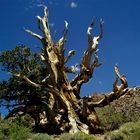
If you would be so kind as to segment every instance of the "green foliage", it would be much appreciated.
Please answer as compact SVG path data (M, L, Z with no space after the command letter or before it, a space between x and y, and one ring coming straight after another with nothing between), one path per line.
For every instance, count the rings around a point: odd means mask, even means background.
M3 70L6 71L14 73L15 72L21 72L21 71L25 73L27 73L27 67L31 67L30 68L32 71L37 65L41 64L41 62L39 58L39 55L35 53L31 52L30 48L27 47L23 45L18 45L20 46L16 46L16 48L12 50L5 51L0 54L0 62L3 67Z
M39 101L40 97L47 93L44 90L43 93L40 89L36 89L34 88L30 85L25 82L25 80L14 75L19 74L21 77L25 75L34 82L35 81L38 83L44 79L45 76L46 78L46 71L43 69L46 69L47 66L41 61L39 54L31 52L31 50L27 47L23 45L20 45L15 48L16 49L6 51L1 53L0 56L0 63L4 71L6 71L11 74L10 78L6 81L4 81L0 82L0 101L1 105L5 104L4 105L11 110L13 108L21 106L19 105L25 106L31 102L29 101L33 101L33 99ZM34 101L35 103L37 102L35 101ZM34 94L34 98L33 96Z
M126 122L126 118L123 112L117 112L114 108L110 106L107 106L103 108L98 108L97 111L97 113L101 122L101 128L105 130L106 131L113 130L119 128L119 126L120 126Z
M0 125L0 140L27 140L27 138L29 138L31 134L31 129L26 127L20 122L17 120L12 121L10 120L1 120Z
M74 136L68 133L64 133L60 135L60 140L72 140L73 137Z
M77 133L73 135L69 134L70 133L65 133L60 136L60 140L96 140L96 137L93 135L91 135L79 132L80 133Z
M130 140L140 140L140 127L136 129L135 130L132 135L127 139ZM140 124L139 123L139 125L140 125Z
M131 122L127 123L120 127L120 129L110 132L109 131L106 135L108 139L115 140L140 140L140 121L136 121L138 122Z
M96 140L94 135L86 134L79 132L81 133L77 133L73 136L73 140Z
M32 135L31 140L52 140L52 137L47 134L43 134L39 133L38 134L34 134Z

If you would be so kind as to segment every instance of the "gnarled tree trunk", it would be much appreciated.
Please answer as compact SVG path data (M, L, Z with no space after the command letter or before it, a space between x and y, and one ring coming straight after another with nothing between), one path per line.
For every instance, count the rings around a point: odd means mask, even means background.
M42 130L48 133L57 134L65 132L74 133L81 131L85 133L94 133L98 130L100 123L98 116L93 108L98 107L102 107L108 104L122 95L127 91L127 81L124 76L121 76L118 70L118 66L115 66L115 70L117 77L116 81L114 82L113 89L111 93L107 94L101 99L98 100L93 97L95 96L88 96L81 98L80 93L81 86L85 83L87 83L92 76L95 69L101 65L98 61L98 46L99 42L103 35L103 19L100 20L100 34L96 37L93 38L91 33L94 23L94 18L93 20L88 28L87 32L88 38L88 47L83 56L82 61L80 65L80 70L79 74L75 76L74 80L69 80L67 73L75 73L77 65L72 68L66 67L65 65L75 53L72 49L65 58L65 54L64 56L65 50L64 45L65 45L68 28L68 24L65 20L65 27L62 38L61 37L56 44L53 40L50 34L48 19L48 10L45 6L44 11L44 18L37 16L38 22L38 29L42 32L43 36L37 34L31 31L26 29L27 32L41 41L43 46L41 50L40 58L46 66L46 76L40 81L33 81L29 79L28 75L24 75L20 73L14 74L13 75L18 77L26 81L30 85L37 89L43 89L47 91L47 95L45 97L44 95L39 99L39 105L33 104L35 105L28 105L22 108L17 108L10 112L7 118L13 115L17 114L17 112L21 111L26 114L26 113L30 115L35 120L35 124ZM120 80L122 83L120 87L117 86L117 82Z

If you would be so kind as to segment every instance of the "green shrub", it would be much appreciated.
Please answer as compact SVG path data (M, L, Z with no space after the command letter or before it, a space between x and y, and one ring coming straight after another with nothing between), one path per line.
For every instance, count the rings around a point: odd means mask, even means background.
M80 133L77 133L74 135L72 140L96 140L95 136L90 134L87 134L79 132Z
M0 123L0 140L6 139L9 140L27 140L27 138L29 138L31 134L31 129L26 127L16 120L13 121L9 120L1 120Z
M97 108L96 110L100 120L101 124L100 124L102 129L106 131L109 131L117 129L123 124L125 123L127 119L126 118L123 112L117 112L114 108L110 106L107 106L103 108Z
M32 135L31 140L52 140L52 137L47 134L37 133L39 134L34 134Z
M108 139L115 140L140 140L140 121L136 122L131 122L127 123L120 127L120 129L110 132L106 133L106 137L107 135Z
M68 133L64 133L60 135L60 140L72 140L73 139L73 135L72 135Z
M65 133L60 136L60 140L96 140L94 135L85 134L85 133L80 132L78 133L77 133L73 135L69 134L70 133Z
M133 134L127 139L129 140L140 140L140 126L139 128L135 130ZM139 123L139 125L140 125L140 124Z

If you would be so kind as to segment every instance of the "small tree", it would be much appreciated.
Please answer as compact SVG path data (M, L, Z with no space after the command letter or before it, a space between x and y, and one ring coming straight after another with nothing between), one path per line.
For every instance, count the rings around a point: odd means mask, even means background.
M33 118L35 122L35 126L36 130L40 130L52 134L57 134L65 132L75 133L79 131L86 133L93 133L97 131L99 127L100 122L98 117L94 109L96 107L102 107L108 104L121 96L126 93L127 89L127 81L125 77L120 74L117 66L115 66L115 71L117 78L113 85L113 90L110 94L103 95L99 98L92 96L88 96L81 98L80 93L81 86L89 81L92 77L94 70L100 66L98 58L98 51L97 51L99 42L102 38L103 34L103 19L100 20L100 34L93 38L91 33L94 23L94 19L88 28L87 32L88 38L88 47L83 56L80 66L80 70L74 79L70 80L67 75L67 73L75 73L76 67L72 68L67 67L66 64L75 53L72 49L68 54L69 55L65 56L65 47L66 37L68 30L68 24L66 21L63 35L56 44L52 38L50 32L48 18L48 10L46 6L44 9L44 17L37 16L38 22L38 29L42 32L42 36L31 31L26 29L26 33L27 32L39 40L42 44L41 53L35 53L31 52L29 48L23 45L17 46L14 50L8 51L3 52L0 56L0 60L4 70L11 73L11 78L7 81L1 82L0 89L0 95L1 105L5 105L9 110L9 114L5 118L17 116L21 116L27 114ZM121 83L120 87L116 85L120 79Z

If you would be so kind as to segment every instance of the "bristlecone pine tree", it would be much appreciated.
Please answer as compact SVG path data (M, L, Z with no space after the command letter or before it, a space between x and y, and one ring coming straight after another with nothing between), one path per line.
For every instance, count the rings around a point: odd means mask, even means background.
M80 90L82 85L90 80L95 69L101 65L98 61L98 46L99 42L103 35L103 19L100 20L100 34L93 38L91 33L94 23L94 19L88 28L87 32L88 40L88 45L87 49L84 54L81 61L79 74L76 75L75 73L76 66L72 69L65 65L75 53L72 49L66 57L65 52L65 47L66 37L68 29L68 24L65 20L65 26L62 38L59 39L57 43L55 43L51 36L49 27L48 16L48 10L46 6L44 9L44 17L37 16L38 22L38 29L42 32L42 36L31 31L26 29L24 30L39 40L42 44L41 53L35 53L31 52L29 48L23 45L19 45L13 50L3 52L0 56L0 61L4 71L8 71L12 76L6 81L2 81L0 85L0 100L1 106L6 106L9 110L9 114L5 118L15 117L20 116L27 114L34 120L35 124L35 129L39 131L43 131L50 134L59 134L64 132L75 133L80 131L86 133L94 133L98 131L100 123L98 116L95 111L95 107L102 107L108 104L114 100L125 94L128 89L127 81L125 77L120 74L117 66L115 66L116 80L113 85L113 92L103 95L101 99L97 99L93 96L80 97ZM75 77L75 78L71 80L68 78L67 73L71 73L75 74ZM117 86L118 81L121 81L121 85Z

